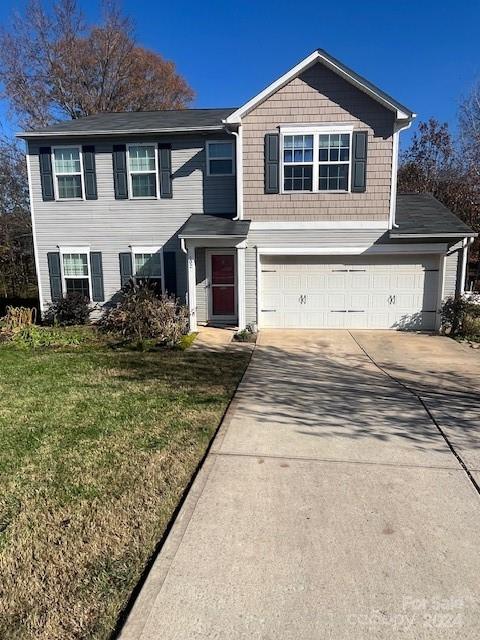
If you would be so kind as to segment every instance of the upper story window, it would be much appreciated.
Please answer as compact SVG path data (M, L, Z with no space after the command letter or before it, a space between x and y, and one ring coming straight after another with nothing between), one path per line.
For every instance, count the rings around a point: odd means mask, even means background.
M80 147L55 147L53 150L53 163L55 179L55 184L57 199L83 199L83 193L82 162Z
M207 141L207 175L212 176L230 176L234 175L234 145L232 141Z
M162 250L156 247L132 247L133 271L134 277L137 282L146 282L155 288L160 294L164 291L163 278L163 267Z
M78 293L86 298L90 299L90 276L88 254L87 250L79 249L77 253L76 250L67 250L61 252L62 262L62 270L64 285L63 290L67 293Z
M319 134L319 191L348 191L349 187L350 145L350 134Z
M351 130L346 131L343 127L336 131L329 128L328 132L322 133L322 128L318 127L308 131L291 132L287 127L282 133L283 185L283 192L297 191L320 192L346 192L350 191Z
M128 146L128 163L130 188L131 198L157 198L157 157L155 145L151 144L136 144Z

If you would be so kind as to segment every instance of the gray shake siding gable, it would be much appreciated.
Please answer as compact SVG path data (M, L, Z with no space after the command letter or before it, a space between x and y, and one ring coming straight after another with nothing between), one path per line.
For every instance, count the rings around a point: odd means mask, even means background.
M387 220L389 214L393 145L393 113L322 65L316 64L273 94L243 118L244 178L244 216L254 221L293 220L303 221L316 220ZM363 130L368 132L367 188L365 193L294 193L264 194L264 142L265 134L277 132L279 125L302 123L324 125L338 124L354 126L354 130Z
M113 145L138 141L139 137L133 138L98 139L64 140L47 139L37 143L30 142L28 148L31 177L40 283L44 305L50 303L50 286L47 259L47 253L57 251L59 246L86 246L102 253L105 299L109 299L120 289L119 253L128 252L131 246L164 246L165 250L177 251L177 289L180 294L186 290L186 256L180 251L176 233L192 213L228 214L233 217L236 209L235 176L207 177L205 147L207 139L223 139L234 140L232 136L216 133L208 136L201 135L149 136L144 138L145 142L172 143L173 198L169 199L143 199L115 200L114 193L112 154ZM95 145L98 199L85 201L43 201L40 182L39 147L70 144Z

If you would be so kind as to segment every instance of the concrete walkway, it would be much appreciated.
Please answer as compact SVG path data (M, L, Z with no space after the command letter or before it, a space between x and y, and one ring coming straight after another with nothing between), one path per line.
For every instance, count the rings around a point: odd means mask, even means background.
M480 498L475 487L413 391L420 394L466 459L473 474L479 474L478 455L480 440L479 388L480 354L445 338L397 333L321 331L311 332L263 331L250 366L213 447L119 637L123 640L254 639L270 640L367 639L478 639L480 624ZM389 376L399 377L406 386L400 385Z

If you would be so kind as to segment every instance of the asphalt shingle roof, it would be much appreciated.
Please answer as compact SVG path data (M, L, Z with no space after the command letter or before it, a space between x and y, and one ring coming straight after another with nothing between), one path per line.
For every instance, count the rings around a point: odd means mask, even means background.
M169 131L221 129L223 120L235 110L234 108L220 108L218 109L194 109L139 112L101 113L74 120L60 122L45 128L20 133L18 137L36 137L60 135L111 134L120 133L143 133Z
M390 237L407 237L417 235L426 235L433 236L437 235L468 236L476 235L471 229L446 207L430 194L397 194L396 223L400 228L390 230Z
M180 230L178 234L180 238L187 238L213 236L227 236L246 237L248 233L250 225L250 220L234 220L218 216L202 214L192 214L185 224Z

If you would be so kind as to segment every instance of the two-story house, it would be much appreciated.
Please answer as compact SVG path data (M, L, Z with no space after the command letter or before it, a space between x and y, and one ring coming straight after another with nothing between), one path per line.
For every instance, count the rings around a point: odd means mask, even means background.
M318 49L240 108L101 114L20 134L26 141L36 262L42 310L53 298L78 290L100 305L110 302L129 279L150 278L161 290L175 293L189 304L191 330L199 323L257 324L259 328L393 328L434 330L439 327L441 300L464 287L467 248L475 233L430 195L398 195L396 179L400 131L410 126L415 114L327 53Z

